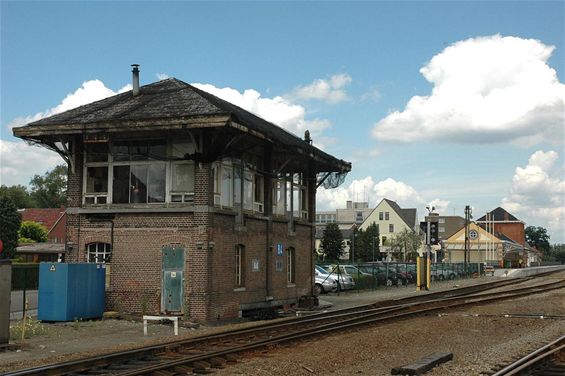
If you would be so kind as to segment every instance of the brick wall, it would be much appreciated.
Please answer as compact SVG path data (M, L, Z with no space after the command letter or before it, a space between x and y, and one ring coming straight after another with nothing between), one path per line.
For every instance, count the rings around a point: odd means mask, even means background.
M312 251L314 247L310 224L296 224L294 234L290 234L287 221L273 222L271 238L267 236L268 220L263 217L246 218L244 226L235 226L235 213L214 213L210 164L200 163L196 167L194 205L183 212L160 212L128 213L115 211L112 218L93 220L91 214L76 214L76 210L81 207L82 178L82 161L77 157L76 174L70 173L68 181L68 202L71 212L67 216L66 241L71 248L66 256L68 262L85 262L87 258L87 245L91 243L112 243L112 256L110 262L110 285L107 291L107 309L135 313L159 314L161 309L161 252L164 246L177 245L185 249L185 265L184 308L193 320L204 322L234 318L239 315L242 304L265 303L269 294L274 301L290 300L296 303L301 296L311 294L312 276ZM234 291L235 283L234 253L236 244L245 245L245 291ZM285 249L294 247L296 254L296 284L287 285L286 263L286 250L283 256L276 256L276 243L282 243ZM283 271L276 271L276 260L283 261ZM252 263L254 259L259 261L259 269L253 272ZM267 277L271 288L270 292L266 291Z

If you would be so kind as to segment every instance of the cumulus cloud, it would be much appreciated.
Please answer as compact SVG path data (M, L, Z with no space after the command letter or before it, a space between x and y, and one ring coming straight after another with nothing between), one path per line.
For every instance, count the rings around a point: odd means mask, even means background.
M27 185L34 174L42 174L59 164L63 163L61 157L55 153L44 148L36 146L30 146L23 141L13 142L0 140L0 154L2 157L0 165L0 174L1 184L10 185L14 185L18 184ZM116 94L131 90L131 84L126 85L116 92L106 87L101 81L96 79L83 82L83 84L74 92L69 94L56 106L39 113L23 117L18 117L8 124L8 128L22 126L34 121L66 111L88 103L103 99Z
M45 148L37 146L31 146L21 141L15 142L0 140L0 184L9 186L18 184L27 185L33 176L37 174L42 175L47 171L52 169L56 165L64 163L63 159L56 153Z
M402 142L429 140L452 142L479 143L512 142L531 145L544 141L562 144L564 139L565 105L565 85L559 82L556 72L547 63L555 48L544 44L538 40L494 35L460 41L450 46L434 57L419 72L434 86L429 96L415 96L410 99L403 111L394 111L376 123L372 132L374 139Z
M376 183L370 175L362 179L354 180L347 186L343 186L333 189L325 189L322 187L317 190L317 208L320 210L330 210L338 208L344 208L347 200L360 201L368 201L370 206L375 207L382 199L386 198L397 202L402 208L417 207L421 207L425 201L419 193L411 186L405 183L389 178Z
M555 241L565 242L565 168L562 163L558 165L559 154L554 151L545 152L540 150L531 155L526 166L516 168L508 197L503 198L501 206L527 221L531 225L546 227L548 231L558 237Z
M330 104L336 104L345 101L349 99L344 87L346 87L351 83L352 79L348 74L339 74L331 76L329 79L317 79L310 84L305 86L300 86L293 90L288 96L290 99L307 100L318 100Z
M74 92L69 94L56 106L36 114L24 117L19 117L13 120L8 126L10 129L14 127L22 126L28 123L72 109L80 106L86 104L106 98L132 89L131 84L126 85L116 92L108 88L99 80L97 79L83 82L83 85Z
M258 91L251 89L247 89L242 93L235 89L227 87L223 88L219 88L209 84L193 83L192 85L200 89L210 93L247 110L273 123L282 127L300 137L303 137L305 130L309 130L315 145L319 147L323 147L320 142L320 137L323 131L330 127L330 121L323 119L316 119L305 120L306 111L305 107L292 103L288 100L280 96L269 98L262 97Z
M159 81L164 80L170 78L168 77L170 76L165 73L157 73L156 76Z

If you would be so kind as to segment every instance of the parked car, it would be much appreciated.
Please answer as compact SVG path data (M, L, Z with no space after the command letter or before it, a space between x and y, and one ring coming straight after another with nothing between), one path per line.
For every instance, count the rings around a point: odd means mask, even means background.
M391 268L387 270L387 267L383 265L363 265L358 268L365 273L375 277L378 286L390 286L402 284L402 282L399 278L398 274Z
M315 268L320 268L326 273L330 274L336 281L338 285L338 289L343 290L349 290L355 288L355 283L354 279L350 276L344 273L340 269L339 272L336 265L332 265L324 266L316 265Z
M337 290L338 286L336 278L331 276L330 274L326 272L321 268L314 268L315 278L315 291L317 296L323 293L333 292Z

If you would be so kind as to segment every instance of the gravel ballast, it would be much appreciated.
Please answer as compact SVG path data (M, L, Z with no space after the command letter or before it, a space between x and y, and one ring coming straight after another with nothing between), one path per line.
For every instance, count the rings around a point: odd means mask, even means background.
M425 375L479 375L497 365L506 363L545 342L565 334L565 289L528 297L405 320L401 322L368 327L316 338L242 356L239 363L217 371L216 375L350 375L354 374L389 375L392 368L412 363L435 352L453 352L454 359L431 370ZM142 323L122 320L104 320L73 324L50 324L48 333L25 341L23 351L0 353L0 372L73 358L104 353L112 349L124 349L186 337L205 335L239 327L256 325L264 322L241 323L217 327L202 327L196 330L181 328L180 337L172 337L172 326L151 324L148 338L143 336ZM333 303L332 309L369 303L374 301L418 294L411 288L402 287L363 293L351 293L321 297L322 304ZM433 291L451 288L456 284L461 286L495 280L491 277L474 280L452 281L434 285ZM528 314L550 316L561 316L561 319L519 318L503 316L507 314ZM565 278L563 272L544 279L548 281Z

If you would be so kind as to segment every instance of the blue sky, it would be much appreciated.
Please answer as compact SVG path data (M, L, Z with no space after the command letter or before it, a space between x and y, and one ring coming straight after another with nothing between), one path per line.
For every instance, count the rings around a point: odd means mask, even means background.
M397 201L403 207L416 207L421 216L430 202L444 215L463 215L464 205L471 205L477 217L501 205L528 224L548 227L552 241L565 242L565 194L564 131L565 7L563 1L351 2L32 2L1 1L0 184L27 184L34 174L41 174L60 161L57 156L24 144L11 136L11 127L126 89L131 80L130 63L141 64L141 84L148 84L164 77L175 77L189 83L195 83L302 136L304 129L310 129L316 145L338 157L353 162L353 169L340 189L318 192L318 208L342 207L347 199L368 200L373 207L384 197Z

